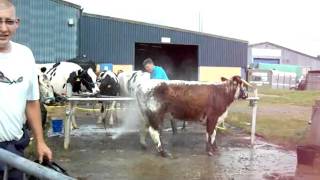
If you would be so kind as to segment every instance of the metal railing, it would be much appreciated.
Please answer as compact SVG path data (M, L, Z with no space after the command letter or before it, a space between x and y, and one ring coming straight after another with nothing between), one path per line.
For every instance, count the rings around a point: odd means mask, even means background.
M65 180L76 180L75 178L67 176L58 172L31 161L25 158L19 156L15 154L1 148L0 149L0 162L4 163L5 165L3 177L3 180L7 180L8 176L8 167L12 167L17 169L25 173L26 174L31 175L40 179Z

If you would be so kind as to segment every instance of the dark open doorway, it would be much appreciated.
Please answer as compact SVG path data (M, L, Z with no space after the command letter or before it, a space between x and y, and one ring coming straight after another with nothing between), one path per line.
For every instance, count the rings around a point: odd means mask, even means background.
M155 64L155 65L163 67L167 73L169 79L174 80L198 80L198 45L188 45L166 44L161 44L139 43L135 43L135 70L143 70L142 62L147 58L152 58Z

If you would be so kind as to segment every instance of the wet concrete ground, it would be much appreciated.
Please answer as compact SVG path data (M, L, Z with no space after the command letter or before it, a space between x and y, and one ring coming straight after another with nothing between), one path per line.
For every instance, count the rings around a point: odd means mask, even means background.
M247 134L242 133L238 130L230 128L231 130L226 133L218 134L217 140L218 150L214 156L208 157L205 151L205 128L200 125L194 124L189 124L186 132L179 131L174 137L170 131L164 133L164 139L166 146L174 156L174 159L168 159L160 157L155 150L150 138L148 138L148 149L145 151L140 148L138 134L133 132L122 136L117 139L113 140L110 135L104 129L98 128L94 125L94 121L83 120L79 130L74 131L71 141L71 147L68 151L63 150L63 138L59 137L53 137L49 138L49 142L54 151L56 161L67 169L70 174L75 177L80 177L84 179L149 180L167 180L172 179L176 180L217 179L294 179L296 171L296 152L285 150L278 146L266 143L262 140L258 140L254 148L251 148L249 138ZM296 176L296 179L306 178ZM109 132L113 132L111 128Z

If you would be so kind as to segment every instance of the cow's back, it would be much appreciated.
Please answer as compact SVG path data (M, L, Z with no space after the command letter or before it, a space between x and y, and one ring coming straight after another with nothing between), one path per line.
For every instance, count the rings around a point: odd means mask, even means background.
M43 73L47 74L52 86L53 86L54 92L60 95L62 95L66 93L66 86L67 80L72 72L77 71L82 69L80 66L74 63L68 62L61 62L60 64L55 67L53 66L57 64L52 64L54 63L46 64L42 64L38 65L39 68L44 67L46 68L46 71Z
M166 106L166 110L171 113L175 118L182 119L191 120L198 119L207 111L210 97L210 95L212 92L212 86L208 85L178 85L162 83L162 84L154 88L153 95L162 105Z

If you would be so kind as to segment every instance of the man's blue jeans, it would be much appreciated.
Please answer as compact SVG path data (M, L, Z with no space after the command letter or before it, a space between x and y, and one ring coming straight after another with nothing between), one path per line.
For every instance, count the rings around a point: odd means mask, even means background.
M29 145L30 139L30 137L25 127L24 129L24 133L23 137L20 140L16 141L12 141L0 142L0 148L2 148L13 153L23 157L25 148ZM22 180L23 178L23 172L20 171L16 169L12 168L9 167L9 171L8 178L10 180ZM0 179L4 178L3 177L4 169L5 164L4 164L0 162Z

